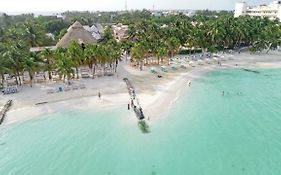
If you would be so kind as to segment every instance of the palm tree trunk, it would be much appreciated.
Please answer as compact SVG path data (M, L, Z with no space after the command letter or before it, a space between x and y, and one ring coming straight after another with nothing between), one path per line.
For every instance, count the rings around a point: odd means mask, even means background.
M93 66L93 71L92 76L93 74L92 78L94 79L95 75L95 71L96 65Z
M21 87L21 80L19 71L17 69L17 75L16 80L18 76L19 82L18 80L17 84L18 82Z
M76 65L75 69L76 68L77 79L79 79L79 75L78 68Z
M51 71L49 70L48 72L49 80L53 79L52 78Z
M1 78L1 83L4 83L4 78L5 78L3 73L1 74L2 80Z
M266 54L270 52L269 51L271 50L272 43L271 42L267 48L266 53Z
M117 71L117 64L115 64L114 68L115 70L115 74Z
M30 87L32 87L32 83L33 77L31 73L32 72L29 72L30 82Z
M140 61L139 64L140 67L140 71L142 71L142 61Z

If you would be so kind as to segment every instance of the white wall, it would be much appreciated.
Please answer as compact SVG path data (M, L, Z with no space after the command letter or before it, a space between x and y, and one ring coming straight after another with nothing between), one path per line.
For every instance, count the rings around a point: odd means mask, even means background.
M234 17L237 17L245 15L244 13L246 12L247 8L247 4L244 2L238 2L240 3L236 3L235 8L235 12Z

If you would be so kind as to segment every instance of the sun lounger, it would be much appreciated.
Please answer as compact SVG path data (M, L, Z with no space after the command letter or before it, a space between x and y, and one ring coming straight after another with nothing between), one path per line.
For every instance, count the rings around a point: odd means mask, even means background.
M37 84L38 83L40 83L44 82L44 79L40 78L41 79L36 79Z
M54 89L48 89L47 92L47 94L53 94L55 92Z
M165 66L161 66L161 71L165 72L169 72L167 71Z
M86 86L83 84L82 84L78 87L81 89L86 89Z
M70 89L72 88L68 86L67 85L64 89L65 92L72 90Z
M157 74L157 70L156 72L155 68L152 68L150 69L151 73L156 74Z
M185 69L187 69L187 66L183 64L181 64L180 68Z
M82 73L81 76L83 78L89 78L90 77L88 73Z
M189 64L191 67L195 67L194 62L192 61L190 61Z
M73 85L72 89L74 90L78 90L80 88L76 85Z
M174 66L171 66L171 69L175 71L176 70L177 70L176 66L172 65Z
M203 64L202 60L198 60L197 63L199 65L203 65Z

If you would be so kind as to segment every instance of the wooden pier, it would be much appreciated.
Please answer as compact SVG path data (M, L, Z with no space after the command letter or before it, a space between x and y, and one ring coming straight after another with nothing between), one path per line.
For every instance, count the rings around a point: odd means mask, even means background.
M6 114L12 105L12 100L8 100L6 104L4 106L0 112L0 126L2 124L5 118Z
M140 105L136 95L135 90L128 78L124 78L123 80L124 80L127 86L128 91L131 98L131 109L132 107L134 111L136 115L136 116L139 120L143 120L145 117L143 113L142 109Z

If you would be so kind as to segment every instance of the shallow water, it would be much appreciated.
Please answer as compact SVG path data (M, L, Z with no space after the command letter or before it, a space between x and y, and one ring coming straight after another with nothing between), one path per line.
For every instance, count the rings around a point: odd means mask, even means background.
M151 134L142 134L138 128L134 117L123 107L109 111L90 111L86 112L72 111L52 114L22 123L14 125L0 127L0 174L18 175L48 175L52 174L69 175L90 175L94 174L101 175L168 175L172 174L179 175L227 175L280 175L281 169L281 69L263 69L256 73L235 69L237 70L223 70L210 73L203 78L193 81L192 86L188 91L175 105L167 116L151 124ZM221 91L225 92L223 97Z

